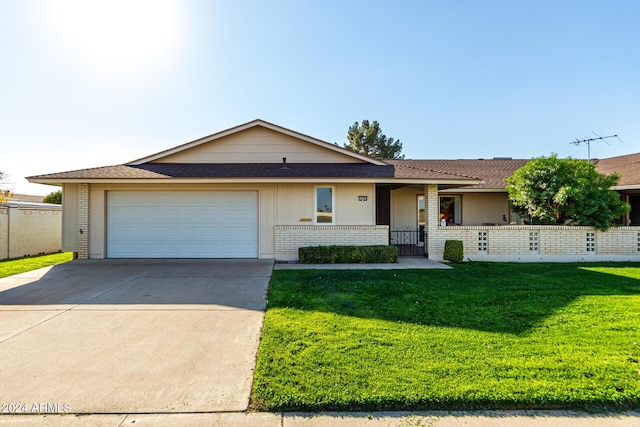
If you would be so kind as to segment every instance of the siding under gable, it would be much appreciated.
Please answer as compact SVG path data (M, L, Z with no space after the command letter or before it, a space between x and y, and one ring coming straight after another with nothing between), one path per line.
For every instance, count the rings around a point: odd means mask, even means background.
M236 133L175 153L154 161L151 163L281 163L284 156L288 163L358 163L355 158L306 141L259 126Z

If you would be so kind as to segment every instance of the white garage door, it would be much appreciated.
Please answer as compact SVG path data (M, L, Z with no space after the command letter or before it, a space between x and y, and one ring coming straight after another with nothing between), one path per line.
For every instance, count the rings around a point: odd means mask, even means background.
M107 212L107 257L112 258L257 258L258 222L258 197L255 191L153 191L149 192L129 191L112 191L108 193Z

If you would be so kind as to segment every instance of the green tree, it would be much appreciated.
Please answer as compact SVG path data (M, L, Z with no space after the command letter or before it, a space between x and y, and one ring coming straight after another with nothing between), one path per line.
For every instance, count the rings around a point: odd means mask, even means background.
M356 121L348 130L348 143L344 144L344 148L369 157L380 159L403 159L405 155L401 155L402 147L402 143L398 140L394 140L394 138L389 138L383 134L377 121L371 123L367 120L363 120L361 125Z
M630 210L630 206L621 200L620 195L610 188L616 185L620 177L618 174L606 175L600 173L595 169L595 165L587 161L569 158L558 158L555 153L548 157L541 157L530 160L526 165L520 168L510 177L506 179L508 193L512 204L518 213L524 216L529 216L543 224L592 226L603 231L615 225L622 216Z
M44 203L57 204L62 204L62 190L57 190L46 195L43 200Z

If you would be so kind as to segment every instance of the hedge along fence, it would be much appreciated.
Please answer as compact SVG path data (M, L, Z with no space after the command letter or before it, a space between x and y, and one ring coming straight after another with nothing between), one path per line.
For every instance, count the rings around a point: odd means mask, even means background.
M298 250L299 262L303 264L328 264L351 263L397 263L398 259L398 248L394 246L379 245L373 246L353 246L326 246L300 247Z

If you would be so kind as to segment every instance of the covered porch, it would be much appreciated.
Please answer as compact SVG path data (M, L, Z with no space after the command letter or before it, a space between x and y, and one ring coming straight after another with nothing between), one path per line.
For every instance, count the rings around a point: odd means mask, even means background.
M472 193L439 184L416 185L376 184L376 224L389 226L389 243L398 247L400 256L422 256L437 260L442 260L446 240L463 240L465 259L481 261L509 261L522 262L551 261L637 261L640 257L640 230L636 217L631 214L625 226L615 227L605 232L599 231L592 227L529 225L524 224L510 211L506 194L492 193ZM627 193L630 202L640 202L640 194Z
M388 226L389 232L389 244L398 247L399 256L429 256L429 232L435 232L440 220L440 209L439 190L449 187L445 184L386 184L376 184L376 225Z

